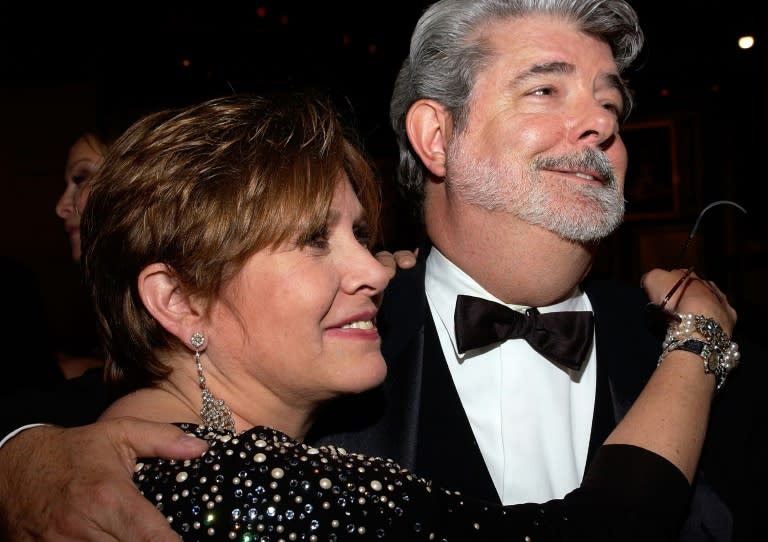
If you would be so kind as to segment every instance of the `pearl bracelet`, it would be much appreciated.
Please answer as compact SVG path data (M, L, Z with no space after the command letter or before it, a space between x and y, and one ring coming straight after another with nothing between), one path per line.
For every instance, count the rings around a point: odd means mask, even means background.
M680 349L697 354L704 360L704 371L708 374L712 373L716 376L717 390L721 389L727 376L739 363L740 355L737 343L732 341L717 322L712 319L690 313L678 313L681 322L670 324L663 345L663 351L658 361L658 365L669 352Z

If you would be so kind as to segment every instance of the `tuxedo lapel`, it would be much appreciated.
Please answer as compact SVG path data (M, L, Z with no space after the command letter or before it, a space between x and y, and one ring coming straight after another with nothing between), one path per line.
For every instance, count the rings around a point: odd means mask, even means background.
M596 391L591 430L586 463L585 467L590 465L597 450L617 424L617 416L612 399L611 390L607 374L608 372L598 361L597 366L597 372Z
M622 418L640 393L656 366L656 361L661 351L661 341L664 335L657 336L657 331L651 329L645 305L647 300L640 288L632 289L616 283L605 281L590 281L584 284L584 289L592 305L595 316L596 342L598 369L603 370L610 389L610 395L617 422Z
M493 502L501 503L487 468L447 366L437 334L433 319L427 307L425 317L423 377L422 383L415 472L437 481L443 486Z
M627 411L638 395L655 367L654 361L658 357L660 341L655 338L648 328L644 306L645 300L640 290L634 291L611 282L594 280L586 282L583 286L593 308L595 319L595 342L597 366L597 382L595 402L587 463L589 465L596 451Z

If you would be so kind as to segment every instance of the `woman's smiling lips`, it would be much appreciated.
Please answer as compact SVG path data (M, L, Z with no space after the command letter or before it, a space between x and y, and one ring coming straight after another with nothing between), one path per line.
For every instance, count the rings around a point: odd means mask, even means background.
M328 327L327 331L335 335L349 336L371 338L378 338L378 331L375 322L375 312L368 312L355 315L337 324Z

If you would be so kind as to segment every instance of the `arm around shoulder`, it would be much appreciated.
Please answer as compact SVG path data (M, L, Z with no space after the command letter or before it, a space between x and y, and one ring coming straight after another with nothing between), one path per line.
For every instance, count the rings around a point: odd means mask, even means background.
M51 426L45 426L28 429L11 439L0 451L0 511L2 515L2 539L18 541L47 540L116 540L177 542L178 538L152 504L137 492L131 478L137 455L153 455L178 459L196 457L208 447L203 441L189 437L173 425L124 419L67 429Z

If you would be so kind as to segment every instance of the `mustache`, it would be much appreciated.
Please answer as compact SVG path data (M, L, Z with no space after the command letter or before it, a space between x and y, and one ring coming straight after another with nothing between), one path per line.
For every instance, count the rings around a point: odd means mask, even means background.
M591 170L596 172L600 177L604 185L613 188L617 187L617 181L614 169L610 161L604 152L591 148L587 148L577 154L569 154L557 156L548 156L538 157L533 160L532 167L533 171L544 169L569 170Z

